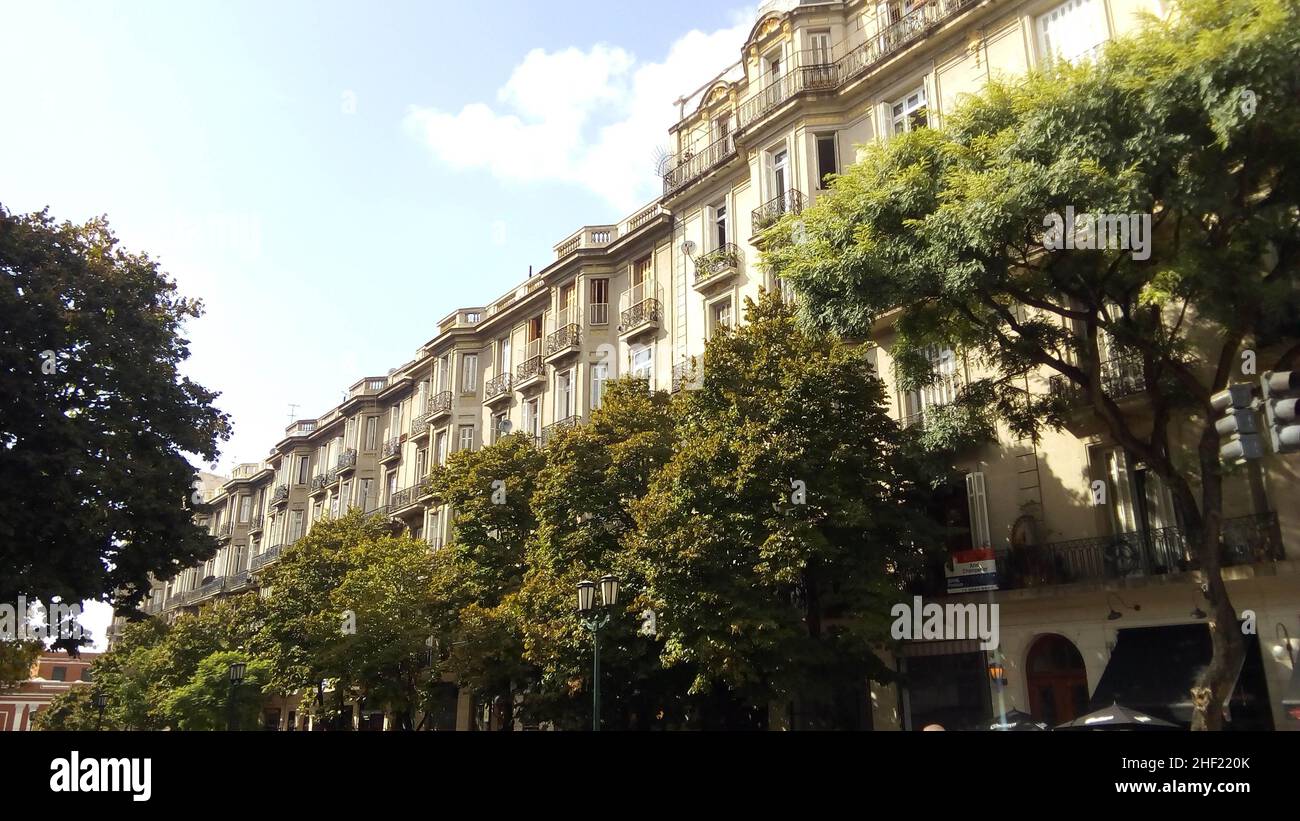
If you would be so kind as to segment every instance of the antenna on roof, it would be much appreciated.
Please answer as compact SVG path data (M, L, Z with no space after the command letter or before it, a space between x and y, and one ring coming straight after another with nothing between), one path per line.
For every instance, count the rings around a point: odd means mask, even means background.
M299 404L290 403L288 416L291 423L296 420L297 411L300 406Z
M528 277L531 279L533 275L533 266L529 264Z

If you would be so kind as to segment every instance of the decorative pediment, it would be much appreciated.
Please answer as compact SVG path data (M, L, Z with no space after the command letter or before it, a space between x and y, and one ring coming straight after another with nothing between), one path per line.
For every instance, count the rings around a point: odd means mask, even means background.
M760 19L751 31L746 41L748 46L764 38L777 31L781 28L781 19L783 15L777 12L772 12Z

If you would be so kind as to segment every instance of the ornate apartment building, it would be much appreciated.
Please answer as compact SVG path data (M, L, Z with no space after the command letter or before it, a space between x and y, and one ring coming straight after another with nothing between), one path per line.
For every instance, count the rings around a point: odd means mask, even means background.
M491 304L457 309L439 322L437 335L391 373L357 380L342 403L317 417L293 422L262 463L242 465L208 499L203 512L222 549L211 562L158 585L145 609L170 613L254 584L257 573L322 518L356 507L391 518L436 547L448 538L448 511L430 503L421 480L452 451L480 447L508 431L523 431L544 443L555 429L581 422L600 402L605 381L633 373L660 390L679 391L714 328L737 322L744 299L780 285L763 268L756 235L769 223L818 199L833 175L855 161L857 146L917 128L942 125L946 112L992 77L1017 75L1050 58L1081 60L1136 26L1138 13L1168 14L1162 0L825 0L765 4L735 64L679 100L680 119L670 130L674 150L662 168L663 196L619 223L583 227L555 246L551 263ZM927 596L1000 605L1001 646L986 652L974 641L905 642L894 659L904 683L871 686L869 720L876 729L971 726L1012 708L1058 724L1109 698L1185 720L1189 705L1169 701L1149 671L1187 677L1210 658L1205 613L1191 554L1168 492L1154 474L1110 440L1091 412L1082 408L1070 426L1033 444L999 429L998 441L962 455L963 486L954 487L943 515L956 536ZM1260 508L1242 479L1231 479L1224 570L1235 606L1253 611L1258 627L1230 709L1237 726L1300 728L1300 715L1283 706L1300 630L1300 510ZM903 425L921 425L978 372L960 351L935 351L936 384L918 392L897 389L890 356L893 329L886 317L867 346ZM1141 370L1119 356L1105 363L1105 386L1116 399L1142 391ZM1296 458L1270 457L1263 466L1267 498L1277 498L1296 481ZM1044 372L1030 389L1064 391L1068 385ZM1107 488L1107 504L1091 503L1096 481Z

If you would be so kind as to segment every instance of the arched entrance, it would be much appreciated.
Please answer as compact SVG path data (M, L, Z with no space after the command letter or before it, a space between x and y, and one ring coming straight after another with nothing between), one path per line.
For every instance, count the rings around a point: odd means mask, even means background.
M1085 666L1081 655L1071 641L1059 635L1049 634L1037 638L1028 651L1026 664L1029 708L1034 719L1055 726L1078 717L1086 712L1088 701L1088 687Z

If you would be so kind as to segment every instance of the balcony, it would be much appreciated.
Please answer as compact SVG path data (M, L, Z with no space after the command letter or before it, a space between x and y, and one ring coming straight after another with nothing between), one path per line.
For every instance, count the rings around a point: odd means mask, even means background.
M528 342L525 348L523 361L516 367L514 388L520 391L541 384L544 376L543 358L541 352L542 339L535 339Z
M248 531L250 535L263 531L264 525L264 518L261 511L259 509L258 511L254 511L248 525Z
M926 0L875 35L836 61L839 82L844 85L859 77L876 66L924 37L932 30L968 8L977 5L981 0Z
M584 227L570 237L563 241L554 248L557 260L565 257L581 249L600 248L608 245L618 238L618 225L602 225Z
M734 243L727 243L694 259L695 267L694 285L696 289L710 288L724 283L733 278L740 268L742 256L739 248Z
M996 554L1000 589L1012 589L1086 582L1099 582L1137 576L1152 576L1200 569L1195 554L1195 537L1177 526L1000 550ZM1276 513L1224 520L1219 559L1224 567L1282 560L1284 553Z
M679 362L672 366L670 389L670 393L675 393L687 388L693 381L697 377L690 362Z
M251 579L250 570L243 570L226 577L225 592L236 592L247 587Z
M253 558L250 563L250 571L257 571L279 558L285 546L284 544L278 544L269 548Z
M230 539L233 534L233 522L226 522L218 528L217 539L222 541Z
M399 458L401 454L402 438L400 437L393 437L385 441L382 447L381 452L380 461L385 462Z
M193 591L193 595L189 602L196 603L214 597L225 589L226 581L225 577L216 577L201 585Z
M426 400L426 421L431 424L440 417L450 414L452 410L453 398L451 391L443 391L432 395Z
M735 157L737 152L733 138L729 133L699 150L687 149L670 161L668 170L663 174L664 196L671 194L703 176L726 161Z
M357 463L357 452L355 448L348 448L338 457L335 464L334 473L339 475L350 470L354 469Z
M413 419L411 423L410 434L411 437L419 437L425 435L429 429L429 417L427 413L422 413Z
M388 508L390 515L396 515L411 507L417 503L420 485L419 484L394 491L389 501Z
M271 501L272 505L282 505L288 502L290 491L288 485L282 484L278 484L273 491Z
M580 326L575 322L570 321L571 313L566 310L560 312L556 322L556 330L547 336L543 348L543 355L546 362L556 361L570 354L578 351L580 340Z
M752 233L757 234L779 221L785 214L800 214L804 206L804 199L802 193L794 189L790 189L777 196L753 211L751 215Z
M660 298L660 291L654 282L642 282L625 291L620 297L620 323L618 328L621 339L627 340L645 333L653 333L659 330L662 319L662 302Z
M935 376L934 381L917 390L907 392L904 403L912 410L900 419L900 428L916 428L923 430L956 399L963 382L957 374Z
M507 370L484 382L484 404L491 404L510 397L512 382L512 374Z
M309 492L312 496L323 494L334 482L337 478L332 471L323 473L319 473L313 476L309 486Z
M1103 361L1099 367L1101 388L1113 401L1146 392L1146 381L1141 358L1135 355L1129 354ZM1087 402L1084 389L1066 376L1057 374L1049 379L1049 390L1051 394L1065 397L1071 404L1080 405Z
M540 442L543 446L547 444L560 432L564 430L576 427L581 422L581 417L576 415L571 415L548 425L544 426L541 431Z
M738 128L742 130L752 126L796 96L805 92L823 92L836 90L840 82L838 63L831 62L829 50L812 50L796 52L792 61L794 66L779 77L772 80L756 94L742 103L738 111Z

